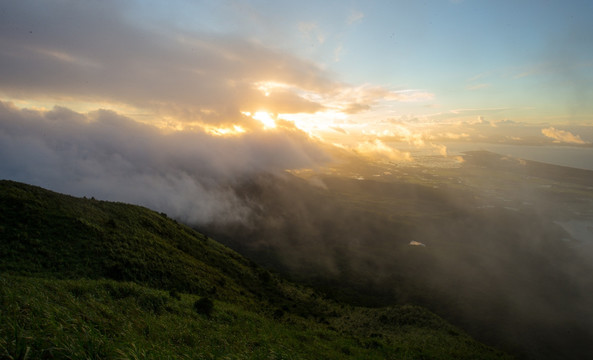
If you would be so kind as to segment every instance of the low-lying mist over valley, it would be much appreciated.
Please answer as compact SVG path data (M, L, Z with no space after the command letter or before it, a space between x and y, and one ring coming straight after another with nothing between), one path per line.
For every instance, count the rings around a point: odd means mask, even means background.
M589 352L593 331L593 282L591 278L593 251L593 175L592 171L561 167L517 159L482 151L466 153L460 165L455 167L411 167L388 163L359 163L325 172L278 176L261 176L249 181L236 190L239 196L254 204L249 223L204 228L224 243L277 270L323 289L334 296L364 305L384 305L392 303L417 303L427 307L486 342L498 345L512 352L535 358L579 357Z

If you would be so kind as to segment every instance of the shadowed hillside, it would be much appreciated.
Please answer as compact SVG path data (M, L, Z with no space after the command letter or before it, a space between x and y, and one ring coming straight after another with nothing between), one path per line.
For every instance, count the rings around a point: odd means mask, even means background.
M0 187L0 357L10 359L43 358L189 358L311 359L376 358L486 359L505 358L504 354L476 342L462 332L426 310L413 306L374 308L355 307L326 300L310 289L290 283L263 269L229 249L166 216L137 206L72 197L11 181L1 181Z

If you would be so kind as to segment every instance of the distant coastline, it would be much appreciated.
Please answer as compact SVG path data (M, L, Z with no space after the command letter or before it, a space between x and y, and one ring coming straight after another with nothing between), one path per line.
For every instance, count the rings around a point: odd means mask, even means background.
M448 156L460 155L466 151L484 150L517 158L582 169L593 170L593 148L589 147L553 146L536 146L516 145L498 144L476 143L446 143Z

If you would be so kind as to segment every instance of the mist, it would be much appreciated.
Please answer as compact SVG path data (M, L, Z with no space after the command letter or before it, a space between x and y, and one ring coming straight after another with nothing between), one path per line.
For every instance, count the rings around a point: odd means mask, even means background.
M0 177L25 182L74 195L139 204L168 214L178 219L194 224L240 222L245 220L249 207L231 190L234 184L259 172L274 173L283 171L287 167L314 167L329 160L329 156L320 145L296 129L281 129L271 132L255 132L239 137L217 137L198 130L166 132L150 125L142 124L111 111L102 110L84 114L58 107L50 111L21 110L8 103L0 103Z
M230 246L287 275L316 286L331 296L357 304L376 306L411 303L423 305L487 343L498 346L521 358L535 359L582 358L591 355L590 343L593 339L593 284L591 280L593 244L578 237L572 237L558 222L577 217L590 219L592 200L590 194L592 172L515 159L487 152L465 153L463 166L452 169L431 169L399 164L354 162L329 172L316 174L308 179L289 176L263 176L250 180L236 190L239 196L259 205L257 211L251 211L249 226L206 227L207 231ZM412 246L419 242L426 246Z

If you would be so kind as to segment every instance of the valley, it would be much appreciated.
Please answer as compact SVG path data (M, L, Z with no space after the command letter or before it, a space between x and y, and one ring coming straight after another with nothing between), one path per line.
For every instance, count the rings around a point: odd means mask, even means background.
M593 334L593 314L587 305L592 303L593 285L590 279L593 244L586 239L593 208L593 177L591 171L567 168L511 158L487 152L472 152L464 155L462 162L451 162L454 166L430 167L405 166L401 164L355 162L323 171L297 173L298 177L262 177L245 185L237 191L246 199L259 205L253 212L250 224L222 229L213 227L208 230L228 245L270 267L325 291L332 296L354 303L374 306L411 303L422 304L484 341L526 358L578 358L588 351ZM425 246L409 246L417 242Z

